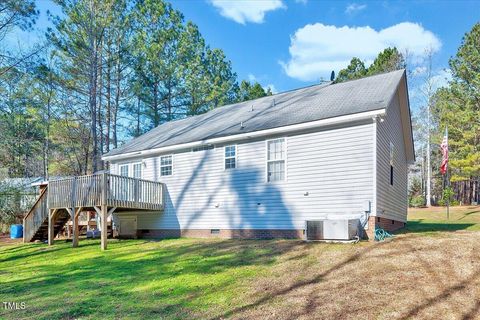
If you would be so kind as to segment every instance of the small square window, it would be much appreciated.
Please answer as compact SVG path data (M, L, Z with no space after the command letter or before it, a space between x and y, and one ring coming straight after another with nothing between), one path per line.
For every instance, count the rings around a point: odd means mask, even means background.
M160 159L160 175L163 176L168 176L172 175L172 155L167 155L169 156L161 156Z

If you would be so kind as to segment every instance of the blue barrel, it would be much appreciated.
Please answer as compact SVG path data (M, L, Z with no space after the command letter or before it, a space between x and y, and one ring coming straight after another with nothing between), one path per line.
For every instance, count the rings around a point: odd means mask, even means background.
M19 224L15 224L17 225L11 225L10 231L10 235L11 239L23 238L23 225Z

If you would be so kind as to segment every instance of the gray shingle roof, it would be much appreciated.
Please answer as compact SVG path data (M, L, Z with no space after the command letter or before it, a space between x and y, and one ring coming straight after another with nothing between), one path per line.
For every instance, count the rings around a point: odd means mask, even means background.
M165 123L109 152L106 156L110 156L192 142L267 129L364 112L386 108L394 93L404 73L404 69L391 72L336 84L321 84L277 94L253 100L220 107L203 114ZM240 127L242 121L244 128Z

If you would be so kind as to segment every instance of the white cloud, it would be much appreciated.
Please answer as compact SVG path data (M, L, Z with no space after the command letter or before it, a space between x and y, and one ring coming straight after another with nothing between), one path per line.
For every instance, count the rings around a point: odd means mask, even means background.
M452 74L450 68L445 68L447 69L442 69L438 71L431 77L430 81L431 85L434 90L439 89L437 88L447 87L449 82L452 80Z
M314 24L309 24L297 30L291 38L289 50L290 58L288 62L279 61L286 74L293 78L305 81L312 81L323 77L328 78L332 70L338 71L348 65L352 57L357 57L369 64L374 60L378 53L388 47L396 46L402 53L408 50L409 59L417 63L422 61L428 48L434 53L440 49L442 44L435 34L423 28L419 23L403 22L378 31L368 26L360 27L352 27L346 26L340 27L318 23Z
M417 76L425 74L427 71L427 67L425 66L417 66L412 72L412 76Z
M218 9L221 15L238 23L245 24L248 22L259 23L263 23L265 15L268 11L273 11L279 9L285 9L286 7L282 1L283 0L245 0L241 1L221 0L210 0L211 4Z
M249 75L248 73L248 79L250 82L254 82L258 80L257 79L255 76L256 75L254 75L250 73Z
M345 13L349 14L353 14L363 10L367 8L367 6L366 4L362 4L352 3L347 6L345 10Z

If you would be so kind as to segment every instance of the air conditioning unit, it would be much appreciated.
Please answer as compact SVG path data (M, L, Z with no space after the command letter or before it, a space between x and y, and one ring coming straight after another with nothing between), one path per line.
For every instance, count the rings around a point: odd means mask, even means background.
M360 228L361 224L359 219L326 219L322 220L306 220L306 233L305 231L306 241L321 240L346 241L355 239L358 236L360 236Z

